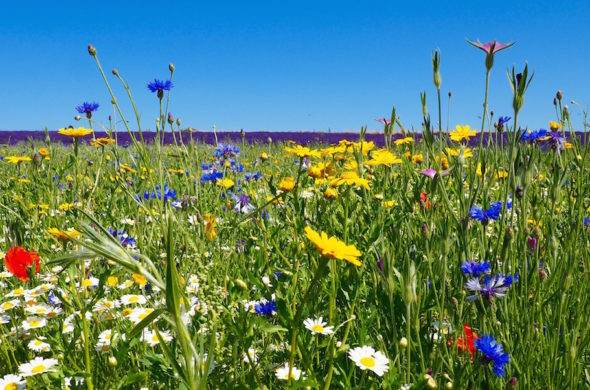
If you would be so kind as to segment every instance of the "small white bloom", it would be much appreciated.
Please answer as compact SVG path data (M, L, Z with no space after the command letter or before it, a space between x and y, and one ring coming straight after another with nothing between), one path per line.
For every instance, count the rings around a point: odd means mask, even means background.
M302 377L305 378L302 374L301 370L297 368L294 365L291 369L291 374L289 378L289 363L285 363L285 365L277 369L276 369L275 373L276 377L282 380L286 380L293 379L297 381L298 380Z
M313 333L311 334L317 334L328 335L333 333L333 326L327 326L326 327L327 323L322 321L323 317L320 317L315 319L307 318L304 322L305 327Z

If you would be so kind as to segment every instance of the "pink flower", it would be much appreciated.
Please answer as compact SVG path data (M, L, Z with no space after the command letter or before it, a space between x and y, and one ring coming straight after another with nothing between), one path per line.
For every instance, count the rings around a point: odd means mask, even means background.
M492 54L492 55L502 50L510 47L514 45L514 43L512 42L505 44L500 43L495 41L495 40L492 42L488 42L484 44L478 41L476 42L472 42L468 40L466 41L473 46L482 50L488 54Z
M379 122L383 124L390 124L392 120L384 118L378 118L380 119L375 119Z
M438 172L438 174L441 178L442 177L449 175L450 173L448 170L439 172L432 168L428 168L421 171L420 170L420 174L430 177L432 179L434 179Z

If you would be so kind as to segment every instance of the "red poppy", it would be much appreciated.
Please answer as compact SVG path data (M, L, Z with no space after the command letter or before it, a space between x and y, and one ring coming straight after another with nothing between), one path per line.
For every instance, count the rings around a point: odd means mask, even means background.
M39 263L40 259L36 252L27 252L24 248L16 246L10 249L5 256L5 265L8 271L18 278L22 281L26 281L30 279L27 270L35 263L34 273L37 274L39 271Z
M420 194L420 201L422 205L426 207L426 209L430 209L431 203L427 199L428 195L426 194L428 193L422 192Z
M469 324L465 324L463 329L464 331L464 336L457 338L457 347L464 351L468 350L472 358L475 352L474 341L478 338L477 334L473 333Z

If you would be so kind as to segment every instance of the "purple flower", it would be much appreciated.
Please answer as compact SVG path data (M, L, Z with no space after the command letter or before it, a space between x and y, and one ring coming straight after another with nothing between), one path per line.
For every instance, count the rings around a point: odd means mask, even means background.
M433 180L436 175L437 171L435 169L431 168L428 168L421 171L420 170L420 174L430 177Z
M247 194L242 194L238 196L231 194L231 195L233 199L236 204L233 208L241 213L248 214L256 208L251 204L250 196L246 195Z
M386 123L387 125L391 123L391 119L381 118L375 120L385 125Z
M483 281L483 286L478 278L473 278L467 281L466 286L469 290L476 292L476 294L466 297L470 301L474 301L481 295L485 300L490 301L495 297L502 298L506 296L506 292L512 283L518 279L517 275L514 278L510 275L509 277L499 274L494 277L486 276Z
M550 149L555 151L559 154L560 151L565 150L565 145L566 139L558 132L551 132L547 134L548 139L545 140L542 146L542 150Z
M384 260L382 256L378 261L377 264L377 266L383 274L384 270L383 266Z

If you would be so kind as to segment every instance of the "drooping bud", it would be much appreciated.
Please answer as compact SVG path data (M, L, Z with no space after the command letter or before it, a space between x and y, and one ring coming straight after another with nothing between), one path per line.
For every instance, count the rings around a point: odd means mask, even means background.
M112 74L116 76L120 75L119 74L118 70L116 68L112 70Z
M88 47L88 52L91 56L95 57L97 53L97 51L93 45L91 44L89 44Z
M563 97L563 92L560 90L558 90L556 94L556 98L559 100L557 101L561 101Z

